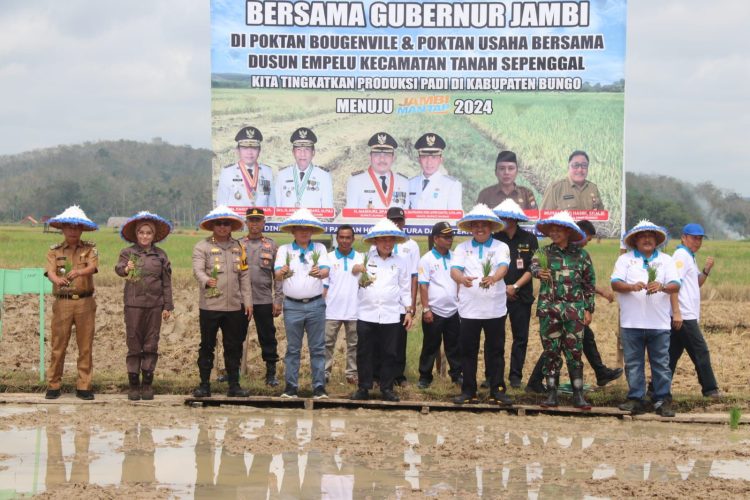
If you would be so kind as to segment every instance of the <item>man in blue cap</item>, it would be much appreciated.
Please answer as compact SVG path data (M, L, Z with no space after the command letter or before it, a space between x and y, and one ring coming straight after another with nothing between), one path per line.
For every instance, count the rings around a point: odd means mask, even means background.
M714 265L714 257L708 256L700 272L694 255L700 250L706 234L702 226L696 223L689 223L683 229L680 243L672 256L682 283L678 294L671 295L672 318L669 354L669 364L673 376L680 357L685 350L693 362L704 397L717 398L721 396L711 364L709 350L699 325L700 305L700 288L705 283Z

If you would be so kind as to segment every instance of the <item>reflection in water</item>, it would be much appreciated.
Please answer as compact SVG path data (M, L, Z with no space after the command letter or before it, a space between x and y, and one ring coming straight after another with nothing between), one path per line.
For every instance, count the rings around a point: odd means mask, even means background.
M171 488L177 496L200 498L234 497L247 498L350 498L396 496L403 492L418 491L427 496L451 494L493 497L501 496L530 498L559 496L559 481L617 478L625 480L662 482L704 478L743 479L750 477L750 460L693 460L675 464L659 463L631 464L617 468L602 463L591 469L534 461L505 460L490 468L477 466L447 473L433 457L420 453L444 445L446 435L418 432L419 422L399 428L391 418L374 419L348 414L343 418L334 413L302 418L291 412L260 412L209 417L196 424L175 428L135 422L124 431L106 430L98 424L66 424L66 417L72 410L52 407L47 426L0 431L0 441L4 455L0 454L0 498L6 492L33 493L67 484L121 485L150 484ZM600 438L506 431L480 425L475 429L474 440L479 443L513 444L539 450L538 458L543 459L545 447L581 450L603 445ZM347 425L356 420L380 436L388 436L390 446L398 452L390 462L372 462L346 452ZM565 490L565 495L581 497L586 493L579 487ZM326 443L325 451L313 449L316 442ZM17 415L11 409L0 416ZM394 431L410 427L399 435Z

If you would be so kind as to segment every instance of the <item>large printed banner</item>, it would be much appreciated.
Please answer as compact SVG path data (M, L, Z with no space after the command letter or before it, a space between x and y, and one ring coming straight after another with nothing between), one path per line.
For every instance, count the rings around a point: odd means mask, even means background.
M302 205L329 223L367 224L383 216L390 205L405 208L408 224L423 226L438 220L455 221L479 201L493 207L508 197L516 200L533 220L566 209L576 218L598 221L602 235L619 235L623 170L624 73L626 0L564 1L391 2L212 0L212 100L213 184L216 204L225 204L242 214L251 206L263 207L270 221L281 220Z

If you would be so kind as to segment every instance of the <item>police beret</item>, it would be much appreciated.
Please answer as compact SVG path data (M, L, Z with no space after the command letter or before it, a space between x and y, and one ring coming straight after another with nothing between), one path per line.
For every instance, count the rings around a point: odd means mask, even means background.
M517 163L517 158L515 153L511 151L501 151L498 155L496 160L496 164L502 162L510 162L518 164Z
M294 147L305 146L313 146L317 141L317 137L311 129L304 127L296 129L290 138L290 141Z
M263 140L263 136L260 130L251 126L242 128L236 135L235 138L238 147L260 147L260 144Z
M265 216L263 209L255 207L251 207L253 208L248 208L246 211L246 218L250 218L257 217L264 218Z
M389 134L385 132L378 132L372 136L368 142L368 146L371 148L371 152L393 152L398 146L396 140Z
M434 133L426 133L417 140L414 146L418 151L420 156L437 156L441 155L446 146L445 141L438 135Z

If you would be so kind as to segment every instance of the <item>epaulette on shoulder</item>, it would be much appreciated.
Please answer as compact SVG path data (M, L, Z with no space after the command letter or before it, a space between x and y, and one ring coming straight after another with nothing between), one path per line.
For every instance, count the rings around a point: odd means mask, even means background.
M325 172L330 173L330 172L329 168L324 167L316 165L316 169L317 168Z
M401 177L407 180L408 180L408 177L405 175L401 173L396 173L396 175Z
M229 164L223 167L223 169L224 169L235 166L237 164L235 163L231 163L233 164Z
M365 170L359 170L352 173L351 176L354 176L359 175L365 173Z
M58 249L62 247L63 243L62 242L60 243L54 244L50 246L50 250L54 250Z
M96 243L92 241L86 240L81 240L81 244L85 246L94 247L96 246Z

